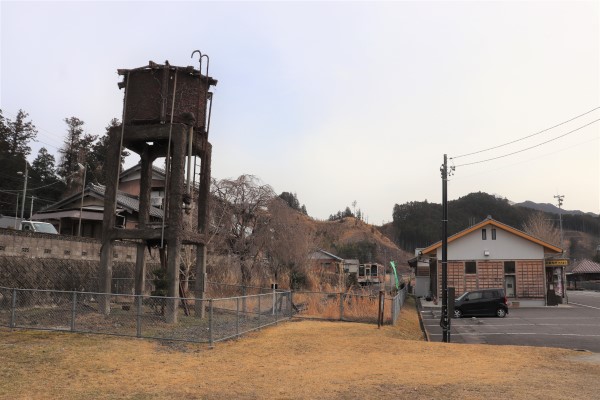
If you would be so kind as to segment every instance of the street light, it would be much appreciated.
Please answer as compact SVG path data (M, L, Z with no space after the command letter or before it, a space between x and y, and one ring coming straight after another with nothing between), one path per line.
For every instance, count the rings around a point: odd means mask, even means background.
M78 236L82 236L81 234L82 214L83 203L84 197L85 185L87 170L87 165L85 166L80 163L77 164L79 168L84 170L84 175L82 185L81 199L80 206L79 222L78 231Z
M24 178L23 197L21 211L21 220L23 220L26 197L27 184L28 178L28 169L27 162L25 162L25 171ZM18 175L22 175L24 173L20 171L17 172Z

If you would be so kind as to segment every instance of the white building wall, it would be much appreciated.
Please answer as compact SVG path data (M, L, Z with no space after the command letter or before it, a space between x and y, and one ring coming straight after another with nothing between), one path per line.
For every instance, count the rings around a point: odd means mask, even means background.
M544 251L542 246L503 230L504 229L496 228L496 240L492 240L492 226L489 225L484 228L479 229L464 236L448 244L448 260L526 260L530 259L535 260L539 260L544 258ZM437 258L441 261L441 247L437 249ZM486 229L486 240L482 240L482 229ZM489 252L488 256L483 255L485 251Z

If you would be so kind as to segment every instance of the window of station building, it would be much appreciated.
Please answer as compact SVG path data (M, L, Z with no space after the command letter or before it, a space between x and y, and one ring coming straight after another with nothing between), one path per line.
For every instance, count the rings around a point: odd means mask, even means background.
M486 229L482 229L482 240L487 240L487 231Z
M504 270L505 274L515 274L515 262L513 261L505 261L504 264Z
M492 228L491 231L492 240L496 240L496 229L494 228Z
M476 262L474 261L469 261L465 262L465 274L476 274Z

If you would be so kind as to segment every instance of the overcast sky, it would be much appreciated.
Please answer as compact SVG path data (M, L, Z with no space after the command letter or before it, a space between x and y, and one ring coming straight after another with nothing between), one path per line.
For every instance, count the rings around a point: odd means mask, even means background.
M355 202L373 224L391 220L394 203L427 200L441 204L441 179L439 170L444 154L454 157L507 143L534 134L600 106L600 13L598 1L456 2L218 2L15 2L1 1L1 107L5 116L12 119L20 108L27 111L40 132L30 162L41 145L56 155L66 132L65 117L76 116L84 121L87 133L102 134L111 117L121 118L123 97L116 69L146 66L149 60L183 66L198 64L189 57L196 48L210 56L210 74L220 82L215 89L211 131L213 177L220 179L253 173L277 192L294 191L313 217L323 219ZM449 183L450 200L479 190L513 200L555 203L554 195L564 194L564 208L600 212L600 121L600 108L568 123L505 147L450 160L457 168ZM478 164L462 166L546 143L514 155Z

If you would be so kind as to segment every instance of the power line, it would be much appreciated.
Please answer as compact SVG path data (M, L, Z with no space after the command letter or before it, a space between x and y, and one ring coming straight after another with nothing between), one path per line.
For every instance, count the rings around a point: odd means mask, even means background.
M489 170L478 170L470 175L462 176L458 176L454 175L454 178L450 181L455 181L458 179L462 179L471 177L492 172L496 172L505 168L511 167L522 164L527 163L543 158L574 148L600 139L598 136L593 138L567 147L563 147L558 150L548 153L540 155L536 157L529 158L526 160L522 160L514 163L501 166L494 169Z
M540 134L565 124L599 109L600 107L595 108L577 116L545 129L535 133L516 140L492 147L477 151L457 156L451 157L449 159L455 159L472 155L484 152L506 146L529 138ZM468 165L467 163L462 165Z
M570 131L566 133L546 141L523 149L506 154L499 156L478 161L469 163L459 164L454 167L459 167L477 164L502 158L506 157L526 151L540 146L551 142L563 137L580 130L599 121L600 119L596 119L596 120L577 128Z

